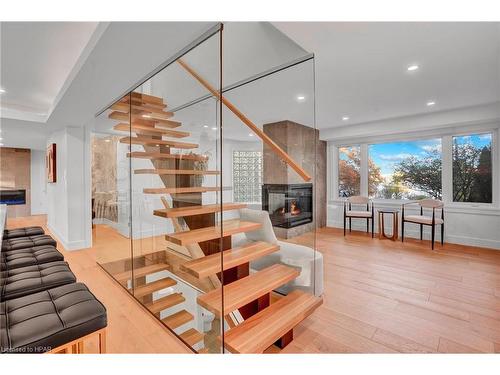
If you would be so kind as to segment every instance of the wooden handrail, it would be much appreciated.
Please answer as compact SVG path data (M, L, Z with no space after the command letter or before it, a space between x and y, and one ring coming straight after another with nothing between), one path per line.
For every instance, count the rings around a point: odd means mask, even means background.
M286 163L301 176L304 181L311 181L311 176L300 166L277 144L255 124L240 111L228 100L223 96L221 97L220 93L214 88L210 84L188 65L183 60L179 59L176 61L190 74L215 97L219 100L246 125L265 143L275 151L285 163Z

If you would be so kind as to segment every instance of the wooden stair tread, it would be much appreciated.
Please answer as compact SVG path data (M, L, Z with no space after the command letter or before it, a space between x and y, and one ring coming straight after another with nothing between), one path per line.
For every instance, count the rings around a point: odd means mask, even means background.
M177 283L175 280L169 277L168 277L134 288L134 296L138 298L148 295L160 290L176 285Z
M114 126L113 129L119 131L123 131L127 132L131 131L137 134L156 135L167 136L177 138L182 138L186 137L190 135L190 133L176 130L164 129L153 127L149 125L141 124L133 124L130 126L126 123L121 123Z
M180 293L173 293L169 295L158 299L152 302L145 304L145 307L149 310L154 313L158 313L164 310L184 302L185 300L184 296Z
M226 270L262 257L279 250L279 246L261 241L258 241L244 246L224 251L222 256L223 266L223 270ZM198 278L203 278L220 272L221 264L221 253L217 253L187 262L181 266L181 270L182 270L191 274Z
M178 245L186 246L187 245L201 242L218 238L221 236L221 230L220 226L213 226L209 227L173 233L165 236L166 240ZM262 226L260 223L245 221L241 221L237 218L232 220L228 220L223 223L223 229L222 236L227 236L239 233L246 232L258 229Z
M108 116L108 118L121 121L130 122L131 119L133 124L138 123L153 126L157 126L171 128L175 128L181 126L181 122L166 119L162 119L147 117L143 117L142 115L138 115L125 113L117 111L112 111Z
M133 277L136 278L142 277L151 274L162 271L169 270L170 266L164 263L155 264L137 268L134 268L133 273ZM117 281L122 282L132 279L132 270L128 270L114 275L113 276Z
M119 101L122 102L128 102L131 97L133 102L134 101L140 101L143 103L147 103L153 105L165 105L162 97L152 96L154 95L145 94L138 92L131 92L130 95L126 95Z
M204 161L208 159L205 155L191 154L171 154L156 152L131 152L127 153L127 157L147 159L172 159L189 160Z
M120 139L120 143L130 144L151 145L165 145L174 148L187 149L191 149L196 148L200 145L192 143L182 142L167 140L149 138L135 137L124 137Z
M293 328L308 316L318 307L322 304L322 299L299 290L295 290L275 303L264 309L247 319L242 323L226 332L224 337L225 347L234 353L262 353L277 340Z
M214 204L204 205L188 206L176 208L160 209L154 210L153 214L160 217L169 218L183 217L217 212L224 211L246 208L248 204L240 203L223 203L221 204Z
M192 346L204 339L205 334L200 332L193 328L192 328L179 335L185 342L191 346Z
M179 187L177 188L144 188L142 193L149 194L177 194L198 193L218 191L222 189L218 187Z
M224 314L227 314L268 293L294 279L299 276L300 272L296 269L280 264L275 264L271 266L224 286ZM221 317L222 299L221 288L218 288L197 297L198 304Z
M176 175L216 175L220 174L220 171L215 171L209 170L205 171L201 170L192 170L160 169L138 169L133 171L136 174L143 174Z
M129 103L119 102L111 106L111 109L128 114L131 108L133 112L140 112L160 114L165 114L171 118L173 114L172 112L164 111L165 107L161 108L158 106L153 106L146 103L141 103L137 101L133 100L131 106Z
M184 324L194 319L194 316L186 310L182 310L169 316L161 320L170 328L175 329Z

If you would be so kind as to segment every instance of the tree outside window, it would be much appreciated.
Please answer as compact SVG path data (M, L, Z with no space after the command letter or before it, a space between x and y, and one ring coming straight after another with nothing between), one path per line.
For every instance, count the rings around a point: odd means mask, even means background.
M453 148L452 153L453 159L453 202L460 202L492 203L492 134L476 134L474 135L457 136L453 137Z
M425 198L442 199L442 188L441 175L442 171L441 152L441 139L432 139L415 141L375 144L369 146L369 175L370 197L385 199L406 199L415 200Z

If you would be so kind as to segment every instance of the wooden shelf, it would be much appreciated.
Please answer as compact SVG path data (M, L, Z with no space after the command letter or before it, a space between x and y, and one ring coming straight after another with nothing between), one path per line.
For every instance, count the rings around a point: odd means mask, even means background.
M171 329L175 329L182 325L191 321L195 318L192 314L185 310L182 310L169 316L161 320Z
M223 266L223 270L229 269L262 257L279 250L279 246L268 243L262 241L258 241L244 246L224 251L222 256ZM203 278L217 273L221 271L221 254L217 253L193 260L181 265L181 270L189 273L198 278Z
M192 170L186 170L166 169L138 169L133 171L136 174L148 174L171 175L217 175L221 173L218 171L214 171Z
M209 158L203 155L193 154L169 154L157 152L130 152L132 153L127 153L127 157L146 159L170 159L189 160L204 161Z
M280 264L275 264L271 266L224 286L224 315L228 314L268 293L294 279L299 276L300 272L296 269ZM222 288L217 288L197 298L198 304L219 316L222 316Z
M159 263L138 268L134 268L133 277L137 278L162 271L169 270L170 266L164 263ZM112 275L117 281L122 282L132 279L132 270L128 270L130 271L126 271Z
M162 279L134 288L134 296L137 298L143 297L147 295L150 295L155 292L175 285L178 283L174 279L167 277Z
M295 290L275 303L247 319L242 323L226 332L224 337L225 347L234 353L262 353L270 346L312 313L318 307L322 304L322 299L299 290Z
M200 332L193 328L192 328L181 334L180 335L180 336L185 342L191 346L192 346L204 339L204 333L200 333Z
M151 145L155 146L160 145L164 145L168 146L172 148L187 149L193 149L198 147L198 144L165 140L148 138L136 137L124 137L120 139L120 143L128 144Z
M221 235L221 230L220 226L209 227L203 228L169 234L165 236L166 240L178 245L182 245L183 246L219 238ZM246 232L258 229L262 226L260 223L241 221L237 219L225 221L223 224L223 231L222 236L227 236L239 233Z
M174 293L167 296L161 298L149 303L145 304L145 307L149 310L154 313L159 313L164 310L184 302L186 300L181 293Z
M234 210L248 207L247 204L237 203L223 203L221 208L221 204L200 205L192 206L187 206L178 208L160 209L154 210L153 214L160 217L169 218L184 217L196 215L212 213L216 212Z
M123 131L127 132L131 131L137 134L143 134L157 136L166 136L176 138L182 138L187 137L191 134L187 132L166 129L162 129L150 126L151 125L138 124L134 124L130 126L126 123L121 123L114 126L113 129L119 131Z

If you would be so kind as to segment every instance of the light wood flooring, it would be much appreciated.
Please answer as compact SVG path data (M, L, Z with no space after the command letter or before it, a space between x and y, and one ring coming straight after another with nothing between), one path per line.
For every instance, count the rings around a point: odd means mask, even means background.
M500 251L448 244L442 247L437 243L435 251L431 251L429 242L408 239L405 243L374 239L363 233L353 232L344 238L340 229L323 228L316 234L316 247L324 256L325 295L323 305L295 329L295 337L292 343L284 349L283 353L389 353L393 352L420 353L434 352L451 353L500 352ZM96 246L90 249L68 252L59 247L79 280L85 283L108 308L109 329L108 336L108 352L121 353L187 353L188 349L142 308L96 264ZM9 219L8 228L45 224L45 216L35 216L29 218ZM313 234L306 234L291 241L311 245ZM121 237L117 234L112 243L114 249ZM108 236L104 230L97 235ZM102 246L106 241L96 241Z

